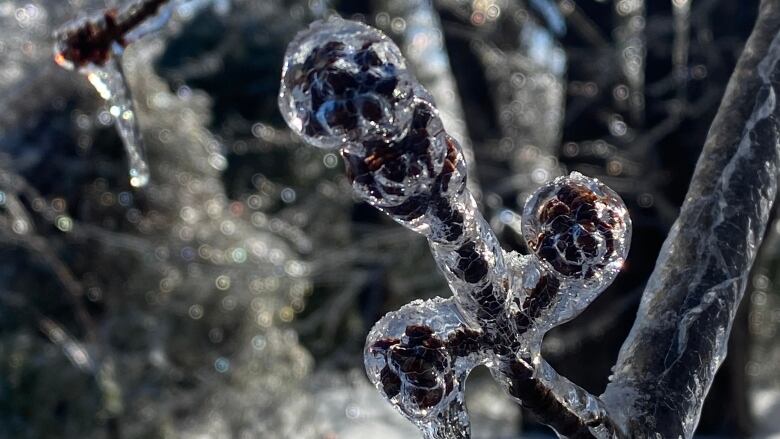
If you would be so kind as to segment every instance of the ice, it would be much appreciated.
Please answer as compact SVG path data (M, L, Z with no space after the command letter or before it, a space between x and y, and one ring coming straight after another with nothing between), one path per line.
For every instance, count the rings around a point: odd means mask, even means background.
M120 12L110 9L99 15L74 20L61 27L55 34L54 59L61 66L68 69L75 69L84 74L103 99L107 102L109 112L113 118L127 153L129 168L130 184L137 188L147 186L149 179L149 169L140 132L131 94L122 67L122 54L126 45L162 28L170 18L173 10L173 3L166 0L147 0L131 3Z
M468 437L468 418L464 408L464 393L466 377L475 364L476 353L473 349L479 346L475 339L481 334L466 325L452 299L437 298L429 301L414 301L397 312L388 314L372 330L367 339L365 358L366 368L372 381L388 400L423 431L426 437Z
M529 199L523 212L522 227L525 240L548 267L567 277L566 282L579 289L600 291L613 280L619 271L626 256L631 236L630 220L625 206L615 192L597 180L591 179L574 171L568 176L558 178L539 189Z
M338 148L345 142L371 137L395 140L405 134L411 118L411 101L413 93L405 62L398 48L383 34L363 24L334 17L326 22L316 22L306 31L298 35L286 54L283 70L283 87L279 96L279 103L283 115L289 126L308 143L323 148ZM347 90L357 95L347 98Z
M130 184L134 187L141 187L146 186L149 180L149 169L131 95L121 65L121 60L117 55L109 59L103 67L90 66L85 72L89 81L107 103L109 112L114 119L118 133L123 142L128 157Z
M145 4L153 4L156 10L140 22L138 26L128 32L123 38L125 45L130 44L146 36L157 32L167 25L175 9L183 0L153 0L151 1L143 1L132 3L122 14L126 16L138 15Z
M631 236L631 224L625 205L616 193L601 183L578 173L558 178L531 194L523 211L523 234L532 253L528 256L504 252L467 186L467 170L460 144L447 134L429 94L405 69L400 51L380 32L365 25L336 18L316 23L296 37L287 50L279 100L280 110L291 128L313 146L340 149L346 163L347 174L357 196L428 239L431 251L454 296L413 302L385 316L370 330L365 349L365 365L370 380L394 407L421 430L426 438L466 438L471 436L464 395L466 378L474 367L484 364L509 394L525 406L538 410L542 420L564 435L586 433L602 437L616 436L620 430L611 423L600 400L557 374L540 356L542 338L551 328L575 317L613 281L625 260ZM375 79L395 85L381 100L381 111L372 119L359 110L363 99L376 90L365 83L372 69L381 69ZM392 55L373 57L371 50ZM375 60L362 66L361 57Z
M737 308L748 284L750 270L763 236L777 190L777 173L780 157L778 146L778 108L776 98L780 65L780 37L777 33L777 11L762 7L758 22L727 89L720 111L714 120L679 216L666 239L642 298L637 319L620 352L611 381L602 397L614 415L630 421L637 436L653 434L664 437L693 437L701 412L704 399L725 356L728 338ZM771 27L761 20L772 21Z
M644 35L645 29L644 13L645 7L644 0L614 2L614 15L617 25L614 30L618 42L617 51L618 57L617 62L620 67L624 81L629 93L626 100L615 99L615 105L628 113L632 125L636 125L642 118L644 111L644 100L643 95L645 83L645 70L644 65L645 59L646 43ZM683 3L674 0L672 4Z
M475 177L476 173L474 154L466 125L461 100L453 74L450 59L444 44L442 24L436 9L431 0L384 0L379 6L387 9L389 16L398 16L407 24L395 30L402 29L399 33L402 48L408 62L409 68L415 75L417 79L433 96L444 126L449 134L461 145L466 161L469 166L469 190L475 194L475 198L480 199L481 189ZM377 20L377 24L382 30L393 31L392 20Z
M266 437L269 431L279 437L322 437L325 433L318 430L298 435L300 407L315 406L311 395L300 388L311 367L311 359L293 331L281 325L298 316L311 289L309 266L279 231L291 223L273 212L250 209L244 198L230 199L220 171L225 168L224 144L209 128L211 102L205 93L177 94L154 70L164 47L164 39L136 45L121 57L149 155L153 178L142 194L134 194L113 179L115 166L104 161L116 155L102 148L79 150L82 138L105 142L97 95L83 75L60 71L51 61L51 29L44 28L31 43L40 55L16 82L3 75L1 89L17 91L19 82L30 83L21 102L2 101L17 115L45 121L43 130L56 135L26 136L18 133L41 129L34 123L1 120L4 141L0 161L0 240L5 250L21 256L13 259L20 273L34 271L42 287L29 287L18 293L28 301L13 321L5 322L1 345L10 354L4 357L3 368L22 351L32 360L20 366L32 378L9 390L39 407L52 407L57 400L70 407L68 418L54 423L54 410L39 410L36 418L23 417L12 426L21 405L4 411L2 425L22 434L44 437L58 434L85 437L104 434L106 424L120 418L123 437L149 437L169 431L179 437ZM34 173L36 182L54 190L47 193L26 193L16 176L30 170L24 160L34 153L53 166ZM103 5L51 1L36 3L51 14L46 24L60 23L77 9ZM69 334L43 327L30 308L36 306ZM95 330L88 332L70 298L85 305ZM6 42L27 30L8 26L1 43ZM259 5L246 4L242 15L258 14ZM109 193L117 216L102 208ZM112 273L94 284L89 273ZM74 131L50 131L62 121ZM62 217L70 220L68 229L56 227ZM71 202L70 194L81 194L78 202ZM82 258L90 264L83 266L72 263ZM72 157L78 151L78 161L61 160ZM90 303L101 303L98 314ZM66 167L65 174L49 170ZM80 124L88 112L90 123ZM68 102L67 107L56 106L55 102ZM275 3L273 12L285 9Z

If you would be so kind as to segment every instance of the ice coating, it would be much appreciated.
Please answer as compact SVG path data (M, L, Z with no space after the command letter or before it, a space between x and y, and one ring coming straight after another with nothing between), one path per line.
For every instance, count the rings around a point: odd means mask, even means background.
M471 369L484 364L509 394L561 434L582 437L624 437L619 428L611 423L600 400L557 374L540 356L542 338L549 329L576 316L615 278L626 256L631 234L627 209L618 195L599 182L575 172L543 186L527 200L523 217L525 235L531 255L504 252L466 185L466 164L459 144L447 134L430 96L405 69L400 50L380 32L364 25L333 17L326 22L317 22L297 37L287 50L279 99L280 110L292 129L315 147L340 148L355 194L401 224L425 236L437 263L453 293L453 298L416 301L386 315L371 329L365 348L365 365L370 380L388 401L421 430L426 438L467 438L471 435L464 400L464 384ZM373 99L375 90L366 87L364 76L379 68L378 80L394 84L394 92L382 96L382 110L373 120L358 110L368 95ZM360 65L364 57L375 61Z
M426 204L418 200L428 196L441 173L446 160L447 153L442 124L435 110L429 103L420 100L413 103L411 126L406 134L396 142L391 142L384 139L368 140L344 148L342 154L346 163L348 175L353 184L354 189L361 197L371 201L373 205L382 208L411 220L424 214L422 207Z
M400 409L402 413L431 437L461 437L455 432L468 430L468 419L464 407L464 386L467 375L473 366L478 343L475 339L482 334L465 325L452 299L436 298L432 300L411 302L396 313L391 313L377 324L367 338L365 363L369 376L378 377L379 389L385 397ZM450 414L458 415L451 419Z
M307 30L299 34L289 46L285 58L279 104L283 115L289 126L308 143L323 148L338 148L348 141L377 137L395 140L406 131L411 115L411 99L414 94L404 60L397 46L384 34L363 24L333 17L328 22L316 22Z
M524 238L534 252L549 267L566 278L568 282L588 290L600 290L611 282L618 273L627 254L630 238L630 221L626 207L618 195L597 180L588 178L574 171L571 175L560 177L540 188L530 197L524 208L522 226Z
M125 46L131 42L162 27L170 17L172 7L168 0L143 0L131 4L121 12L110 9L98 15L78 19L65 24L55 32L54 57L55 62L62 67L71 70L76 70L85 75L100 95L109 104L109 112L114 119L128 157L130 184L134 187L143 187L149 182L149 171L131 94L122 69L121 56Z
M79 70L91 66L102 66L117 52L116 46L123 47L149 33L160 29L171 16L172 6L169 0L139 0L129 4L120 11L108 9L98 14L79 18L66 23L55 31L54 36L55 41L54 50L55 61L64 68Z
M71 21L62 26L55 32L54 57L56 63L65 69L82 69L90 65L97 66L103 66L111 57L112 47L116 40L115 34L116 24L116 13L112 11L92 17L87 17Z

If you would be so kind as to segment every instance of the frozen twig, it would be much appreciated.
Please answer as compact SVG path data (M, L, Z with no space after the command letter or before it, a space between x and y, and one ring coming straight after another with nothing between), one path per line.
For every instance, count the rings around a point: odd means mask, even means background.
M469 372L478 365L486 365L506 391L561 434L573 437L623 437L621 430L612 422L602 402L559 375L540 357L541 342L546 331L578 315L614 279L622 265L630 239L630 221L620 197L601 183L577 173L561 177L537 190L527 201L523 214L523 235L533 253L527 256L503 251L466 185L466 165L459 145L446 131L427 91L409 73L398 48L379 31L358 23L334 18L326 22L316 22L291 43L286 54L279 104L286 121L306 142L319 147L340 149L356 194L403 225L425 236L437 263L455 296L451 298L414 302L382 318L367 337L365 361L370 380L399 411L421 429L426 438L466 438L471 434L464 402L464 385Z

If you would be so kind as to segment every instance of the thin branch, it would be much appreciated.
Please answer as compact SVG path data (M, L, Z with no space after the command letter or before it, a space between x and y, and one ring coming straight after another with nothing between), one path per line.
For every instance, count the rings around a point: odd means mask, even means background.
M627 437L608 415L599 399L555 372L550 365L543 360L535 367L519 358L510 363L504 376L511 377L511 382L507 388L510 395L517 399L520 404L538 417L539 421L553 428L558 434L571 439L599 438L594 431L604 434L611 438L622 438ZM570 403L572 399L580 402L579 407ZM594 406L600 408L594 411Z

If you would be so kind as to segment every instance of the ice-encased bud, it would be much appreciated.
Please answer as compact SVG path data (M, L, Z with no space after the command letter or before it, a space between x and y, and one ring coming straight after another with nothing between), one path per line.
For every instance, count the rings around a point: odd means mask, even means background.
M411 324L406 326L405 331L401 338L383 338L372 344L370 350L372 354L383 356L385 363L379 374L382 390L389 399L404 394L400 396L406 402L407 410L414 413L430 409L441 402L445 395L451 392L454 379L451 366L451 359L445 346L445 342L435 335L432 329L424 324Z
M388 37L378 30L357 22L332 17L326 21L316 21L306 30L298 34L288 48L285 56L279 100L280 110L288 125L308 143L323 148L338 148L349 142L372 138L397 139L405 133L412 115L413 85L399 49Z
M416 99L410 127L404 136L395 141L380 139L366 140L359 143L351 143L342 150L348 176L356 194L371 204L386 211L399 219L410 221L424 214L427 208L429 198L442 174L447 156L447 138L436 110L427 102Z
M382 394L408 418L423 428L455 405L460 409L463 403L463 385L468 372L480 361L478 352L481 346L481 332L467 327L452 299L435 298L427 301L416 300L395 312L389 313L376 324L368 336L365 351L365 365L369 378Z
M589 290L601 290L610 284L621 268L628 251L631 235L631 224L627 209L620 197L612 190L597 180L574 172L567 176L560 177L538 189L527 201L523 210L522 227L524 237L529 247L545 266L562 276L563 280L569 285Z

